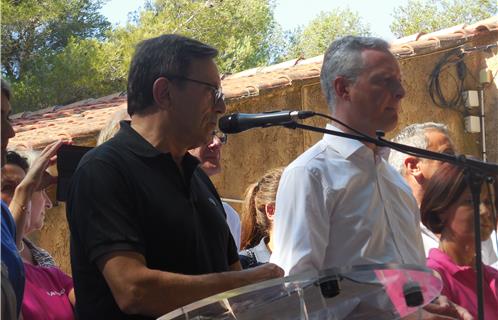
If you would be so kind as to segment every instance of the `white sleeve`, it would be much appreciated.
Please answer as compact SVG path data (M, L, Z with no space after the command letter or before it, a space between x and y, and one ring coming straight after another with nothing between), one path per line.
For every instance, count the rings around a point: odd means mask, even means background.
M241 228L240 217L238 213L227 203L226 202L222 202L225 211L227 216L226 219L228 225L233 238L234 238L235 244L236 242L237 251L240 251L240 244Z
M325 206L329 201L326 188L320 177L319 170L313 171L299 166L286 169L281 179L277 193L273 237L273 251L270 261L278 265L284 269L286 275L300 273L311 269L318 270L324 268L324 259L329 239L330 222L330 214Z

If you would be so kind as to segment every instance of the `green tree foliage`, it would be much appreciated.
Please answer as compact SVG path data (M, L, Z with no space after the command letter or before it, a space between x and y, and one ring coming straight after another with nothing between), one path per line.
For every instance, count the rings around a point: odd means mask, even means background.
M56 105L62 105L90 97L97 97L125 90L128 69L135 47L140 41L166 33L182 34L210 44L219 49L218 64L222 73L229 73L271 63L271 59L279 54L279 49L282 44L281 31L273 16L274 0L162 0L148 1L143 9L133 13L126 26L110 30L108 22L97 12L105 0L2 0L3 19L2 25L2 47L2 74L11 81L14 92L13 104L16 111L31 110Z
M272 53L276 48L273 44L279 35L275 32L276 23L273 15L274 5L273 0L213 0L203 1L181 0L158 0L148 3L144 9L136 13L134 20L124 27L117 28L109 40L117 49L121 49L124 60L122 74L125 74L135 46L139 41L166 33L175 33L198 39L219 49L218 63L221 71L227 73L239 71L268 63Z
M99 82L100 67L96 63L107 64L100 55L100 45L98 41L104 38L104 34L111 25L99 12L104 0L2 0L2 38L2 75L10 81L14 92L13 103L15 111L32 110L55 105L70 103L88 97L89 93L102 93L108 84Z
M14 108L16 112L28 110L32 110L55 105L63 105L88 98L99 97L112 93L126 90L126 84L121 77L116 77L116 70L121 64L120 57L115 55L112 47L95 39L82 39L70 38L66 47L59 52L45 57L33 65L20 81L12 81L12 88L14 92Z
M431 32L463 23L472 23L495 15L498 11L498 2L495 0L441 0L437 1L431 0L409 0L406 5L400 6L394 9L393 16L393 21L390 27L393 34L398 37L402 37L421 32Z
M2 0L2 12L1 31L2 53L1 59L2 67L2 73L9 78L18 80L22 78L25 70L29 71L40 59L63 50L72 37L82 39L94 37L100 38L109 26L107 20L97 12L103 4L103 0Z
M357 35L368 36L370 33L368 24L362 23L359 14L347 8L343 9L339 8L334 10L326 12L321 12L304 28L299 28L291 32L286 35L289 45L289 49L286 58L297 58L302 56L307 58L323 54L333 40L342 36L349 35Z

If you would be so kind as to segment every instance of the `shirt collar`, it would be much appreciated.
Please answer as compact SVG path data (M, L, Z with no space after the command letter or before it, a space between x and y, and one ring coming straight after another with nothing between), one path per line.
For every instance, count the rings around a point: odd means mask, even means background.
M131 122L125 120L120 122L120 129L114 138L122 145L133 153L141 157L148 158L152 158L160 156L166 157L173 161L173 159L170 153L163 153L161 152L153 146L131 127ZM199 160L195 157L186 152L182 160L182 166L186 176L190 176L199 164Z
M341 154L344 158L348 158L359 150L363 148L368 148L365 144L360 141L343 137L328 134L324 134L323 140L330 145ZM372 151L377 155L378 155L387 161L390 152L390 148L386 147L377 147ZM327 124L326 129L340 132L344 132L342 130L336 127L331 124Z
M131 122L124 120L120 122L120 129L114 138L121 143L124 147L128 149L133 153L142 157L150 157L148 158L156 157L162 153L153 146L137 132L131 127Z
M387 147L377 147L375 151L377 154L385 160L388 161L389 156L391 151L391 148Z
M359 141L329 134L324 134L323 140L329 145L333 147L339 154L345 158L349 158L353 154L363 147L367 148L364 144ZM343 132L343 131L336 127L330 124L327 124L325 129L334 131Z

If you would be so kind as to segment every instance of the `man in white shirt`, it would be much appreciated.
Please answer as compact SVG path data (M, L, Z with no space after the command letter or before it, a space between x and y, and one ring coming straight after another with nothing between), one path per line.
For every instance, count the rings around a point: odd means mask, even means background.
M276 211L274 223L274 249L270 261L282 267L287 275L305 271L352 265L378 263L396 263L426 265L420 231L420 218L416 201L404 179L386 161L386 151L373 145L335 136L324 135L323 139L302 154L286 168L280 182L276 200ZM389 50L389 43L377 38L348 36L334 41L325 53L321 73L321 84L331 115L346 125L339 124L335 127L329 124L326 128L351 133L357 130L374 137L377 130L392 131L397 124L401 98L405 96L398 62ZM472 319L467 312L456 307L444 298L437 305L430 308L433 312L465 319Z
M432 151L442 153L455 154L455 147L449 136L448 128L443 124L430 122L419 124L413 124L400 131L392 140L394 142ZM405 154L392 149L389 156L389 162L402 176L410 187L419 207L422 200L426 183L432 176L437 169L441 166L442 162L434 160L420 158L415 156ZM422 224L420 224L426 257L430 248L438 247L439 243L439 238Z
M448 131L447 125L431 122L413 124L401 130L392 140L394 142L440 153L455 154L455 148ZM441 166L442 162L434 160L425 159L392 150L389 156L389 162L403 177L410 187L419 207L424 194L426 183L432 176L437 169ZM439 237L432 232L422 224L420 224L426 257L430 249L439 247ZM482 242L482 252L483 262L488 265L498 264L498 258L493 246L492 239Z
M401 177L385 160L386 151L373 145L332 135L324 135L323 139L300 156L288 166L282 177L277 194L275 224L275 248L271 260L283 268L288 275L311 269L319 270L332 267L378 263L425 264L422 241L420 236L418 208L410 189ZM396 59L390 52L388 43L380 39L348 36L333 42L325 54L321 72L321 84L332 115L345 124L370 136L375 136L376 130L391 131L397 124L400 101L406 95L401 80L400 68ZM326 128L354 134L351 129L342 125L333 126L329 124Z

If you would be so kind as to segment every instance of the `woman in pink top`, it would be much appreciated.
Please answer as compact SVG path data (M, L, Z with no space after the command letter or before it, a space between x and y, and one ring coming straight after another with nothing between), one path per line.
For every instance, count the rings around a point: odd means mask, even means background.
M30 197L25 200L25 209L20 211L27 216L22 219L16 219L16 223L24 221L24 228L18 228L20 241L18 249L24 263L25 273L25 286L21 312L24 320L35 319L48 319L69 320L74 319L73 306L75 302L72 278L61 271L56 265L52 257L44 250L33 244L26 236L36 230L41 229L44 223L45 210L52 207L51 202L43 188L30 192ZM25 159L13 152L9 152L6 157L8 164L2 170L2 199L8 203L16 202L15 190L27 176L28 165ZM52 155L43 153L40 157L34 159L30 170L43 170L47 167L43 165Z
M430 250L427 266L438 271L442 278L443 284L442 294L447 296L450 300L467 309L477 319L477 305L474 238L473 207L472 197L462 168L444 163L427 184L420 210L422 222L433 232L440 235L440 241L439 248ZM484 278L484 307L485 319L498 319L498 270L483 264ZM487 185L482 186L480 211L481 219L481 240L488 240L494 228L492 217L491 203Z

